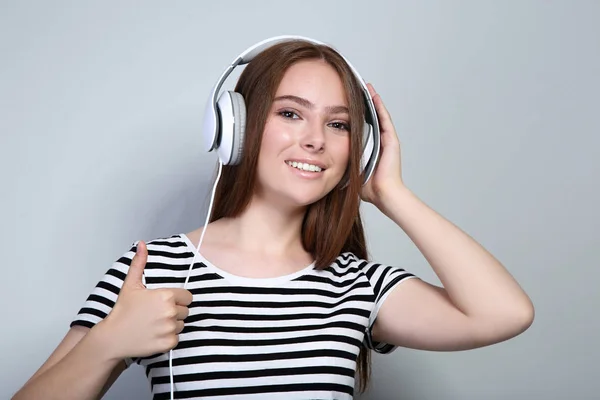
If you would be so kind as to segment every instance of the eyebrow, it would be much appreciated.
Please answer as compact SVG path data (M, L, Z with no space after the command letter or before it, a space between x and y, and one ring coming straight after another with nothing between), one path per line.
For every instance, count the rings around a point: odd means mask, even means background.
M304 98L293 95L283 95L275 98L274 101L289 100L295 102L304 107L310 109L312 109L316 106L308 100ZM325 108L328 113L335 114L345 113L349 114L349 109L345 106L337 105L339 106L329 106Z

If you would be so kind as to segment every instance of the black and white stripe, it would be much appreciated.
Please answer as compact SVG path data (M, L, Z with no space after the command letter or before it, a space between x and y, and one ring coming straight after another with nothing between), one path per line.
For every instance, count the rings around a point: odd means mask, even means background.
M351 399L354 394L356 362L361 343L381 353L389 353L395 349L393 345L372 342L369 332L381 305L394 287L399 283L415 276L400 268L368 262L348 253L339 256L333 264L321 272L310 266L294 274L272 279L256 279L234 276L219 269L198 254L186 288L192 292L193 300L179 343L173 351L173 370L176 398L243 399ZM184 233L147 242L148 260L144 273L148 289L183 286L196 250ZM71 324L92 327L111 312L136 249L135 242L131 249L115 262L98 283ZM143 366L150 382L154 399L170 399L169 357L169 352L127 361L128 366L134 362Z

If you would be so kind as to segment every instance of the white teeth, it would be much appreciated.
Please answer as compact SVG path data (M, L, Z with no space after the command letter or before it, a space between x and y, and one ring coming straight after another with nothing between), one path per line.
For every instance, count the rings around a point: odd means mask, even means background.
M294 161L287 161L286 163L291 166L295 168L297 168L301 170L315 172L320 172L323 170L318 166L314 165L305 163L301 163Z

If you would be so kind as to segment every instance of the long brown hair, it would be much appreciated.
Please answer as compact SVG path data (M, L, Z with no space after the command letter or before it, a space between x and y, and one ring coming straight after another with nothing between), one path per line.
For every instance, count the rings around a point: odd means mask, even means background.
M362 179L360 172L360 161L362 145L362 135L365 107L361 88L350 68L339 54L329 47L298 40L280 43L265 50L245 67L236 84L235 91L243 95L246 105L247 117L244 146L241 163L233 166L223 165L220 179L216 189L210 222L226 217L233 218L240 215L251 201L257 177L256 172L263 132L274 96L286 70L296 62L315 59L325 61L337 71L343 83L349 108L351 144L349 162L344 176L338 185L324 197L309 206L304 218L301 232L304 249L312 255L317 269L327 268L342 252L351 252L363 259L367 259L367 250L359 208ZM362 344L357 361L357 372L359 376L359 391L366 390L370 376L370 351Z

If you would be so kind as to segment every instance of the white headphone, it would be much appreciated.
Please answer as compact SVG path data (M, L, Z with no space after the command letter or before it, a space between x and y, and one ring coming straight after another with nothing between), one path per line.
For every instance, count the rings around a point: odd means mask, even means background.
M225 70L215 85L208 100L204 117L203 142L204 148L208 152L216 149L220 160L217 178L214 184L205 223L203 227L201 236L184 284L183 289L187 286L193 266L200 249L211 212L216 188L221 175L222 165L237 165L241 160L243 151L246 120L246 113L245 100L241 94L233 91L225 91L218 97L219 91L226 79L236 66L249 63L258 54L276 43L293 40L301 40L321 45L325 44L315 40L298 36L277 36L260 42L250 47L238 56ZM369 180L374 171L378 161L380 150L380 130L375 107L365 82L351 64L342 56L360 83L362 88L366 105L365 123L363 130L363 151L360 172L364 172L363 185ZM169 350L169 361L171 400L174 400L174 383L172 362L173 350Z
M286 41L300 40L319 45L326 45L335 50L332 46L316 40L299 36L291 36L277 36L262 41L250 47L238 56L225 70L213 88L207 103L204 118L203 133L203 142L204 150L208 152L216 149L219 158L223 165L237 165L241 161L244 144L246 120L246 113L245 100L241 94L233 91L224 91L219 97L219 91L227 78L236 67L251 62L259 53L276 44ZM363 130L363 150L360 171L364 173L363 184L367 183L374 171L379 158L380 148L380 129L375 107L365 82L354 67L340 54L352 71L360 83L363 93L366 107L365 122Z

